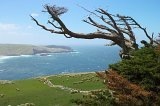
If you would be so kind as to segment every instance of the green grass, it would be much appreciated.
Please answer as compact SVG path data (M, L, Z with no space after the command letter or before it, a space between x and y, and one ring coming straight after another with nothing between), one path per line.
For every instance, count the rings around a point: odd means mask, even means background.
M12 106L16 106L20 104L29 103L33 103L37 106L73 106L76 104L71 103L71 99L82 98L82 94L78 93L72 94L68 91L57 88L53 88L49 87L42 82L37 79L39 78L35 79L31 79L14 81L14 84L1 84L0 87L0 94L4 94L4 96L2 97L0 97L0 106L6 106L10 105ZM47 79L50 79L53 84L59 85L63 85L63 86L81 90L90 90L103 89L106 87L101 83L103 82L94 75L96 74L84 74L80 75L75 75L71 77L68 76L70 75L62 75L52 76ZM80 80L85 80L83 83L75 84L75 82L82 81ZM90 80L86 81L87 77L88 79L93 78Z
M91 90L102 89L106 87L103 85L101 80L97 77L96 78L96 74L91 73L89 74L84 74L68 75L60 75L53 77L51 77L49 78L53 84L58 84L63 85L67 87L73 88L81 90Z

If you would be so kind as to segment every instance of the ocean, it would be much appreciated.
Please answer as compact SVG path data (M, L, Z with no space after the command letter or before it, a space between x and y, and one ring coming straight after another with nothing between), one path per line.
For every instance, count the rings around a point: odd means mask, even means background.
M119 48L117 47L96 46L75 46L71 48L73 48L74 52L64 53L54 53L46 56L34 55L11 56L8 56L0 57L0 80L13 80L24 79L41 76L56 74L71 73L88 72L101 71L107 69L109 64L115 63L120 60L118 53L119 53Z

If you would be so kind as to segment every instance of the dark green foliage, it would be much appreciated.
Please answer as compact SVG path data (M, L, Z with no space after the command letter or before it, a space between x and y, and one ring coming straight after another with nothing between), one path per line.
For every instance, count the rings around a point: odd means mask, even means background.
M101 90L99 91L92 91L91 94L85 95L84 94L83 99L72 99L72 102L78 104L76 105L85 106L115 106L115 101L114 103L115 100L112 96L110 92L108 91L110 90Z
M145 89L150 90L156 92L160 92L160 64L159 60L160 54L156 52L156 49L154 48L148 47L144 47L140 49L131 53L133 57L130 59L125 60L125 59L115 64L110 65L110 68L117 71L117 72L125 77L132 82L142 85Z

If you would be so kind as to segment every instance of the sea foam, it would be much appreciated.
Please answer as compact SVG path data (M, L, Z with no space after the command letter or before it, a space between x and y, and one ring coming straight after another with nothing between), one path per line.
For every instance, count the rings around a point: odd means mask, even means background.
M31 57L33 55L21 55L19 56L0 56L0 63L4 63L5 60L16 58L23 57Z

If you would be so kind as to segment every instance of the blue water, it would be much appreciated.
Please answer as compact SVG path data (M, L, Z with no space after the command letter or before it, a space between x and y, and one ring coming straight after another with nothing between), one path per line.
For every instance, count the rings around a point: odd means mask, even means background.
M118 47L114 47L96 46L89 46L85 47L82 46L78 47L71 47L77 52L65 53L57 53L47 56L37 56L39 55L31 56L25 56L5 57L1 57L0 60L0 79L13 80L22 79L40 76L55 74L68 73L87 72L94 71L98 71L107 69L109 64L115 63L116 62L120 59L118 54L119 50Z

